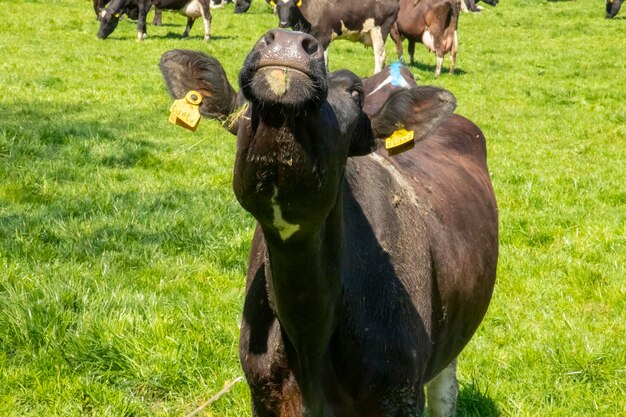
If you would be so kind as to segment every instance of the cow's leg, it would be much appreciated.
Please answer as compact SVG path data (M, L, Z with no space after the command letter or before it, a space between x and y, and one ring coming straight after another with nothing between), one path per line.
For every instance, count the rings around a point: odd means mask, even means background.
M443 64L444 57L444 53L440 51L437 51L436 54L436 65L435 76L437 77L440 75L442 66Z
M202 4L201 5L201 10L204 26L205 32L204 37L204 41L207 42L210 40L210 33L211 29L212 15L210 9L210 3L206 2Z
M188 19L187 24L185 30L182 35L182 38L184 38L188 37L191 29L195 21L195 19L190 17L186 18Z
M147 14L150 7L150 3L148 0L138 1L138 24L137 29L138 27L137 41L141 41L147 36L146 25Z
M415 40L411 39L408 39L408 51L410 59L410 64L413 65L415 61L414 62L415 44L416 44Z
M458 3L460 7L460 10L464 13L468 13L469 11L467 4L465 0L458 0Z
M456 414L456 407L458 395L458 383L456 373L457 360L456 359L447 367L443 371L427 384L427 404L430 417L454 417Z
M458 37L456 29L453 34L452 46L450 52L450 74L454 74L455 65L456 57L458 46Z
M386 56L385 43L381 31L381 27L375 26L370 31L370 35L372 43L374 53L375 65L374 74L380 73L385 64Z
M401 62L403 62L403 56L402 37L399 32L399 30L397 24L398 23L394 23L391 28L390 33L390 35L396 46L396 50L398 59Z
M153 25L158 26L162 26L162 10L155 8L155 12L153 20Z
M480 12L482 9L477 6L475 0L467 0L467 6L471 12Z

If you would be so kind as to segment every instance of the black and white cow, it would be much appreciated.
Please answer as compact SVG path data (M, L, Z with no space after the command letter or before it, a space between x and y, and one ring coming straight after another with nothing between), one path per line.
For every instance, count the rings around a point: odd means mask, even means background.
M345 2L334 0L268 0L269 4L274 6L279 19L279 27L284 28L290 27L296 30L308 33L315 37L323 49L326 63L328 68L328 57L327 50L330 42L336 39L344 39L362 43L373 48L375 65L374 73L380 72L384 66L386 57L385 42L398 13L399 9L398 0L349 0Z
M606 0L606 11L605 18L609 19L615 17L619 11L623 2L623 0Z
M462 12L466 13L470 11L473 12L479 12L484 9L480 6L477 6L477 4L480 0L458 0L459 5ZM488 4L495 7L499 2L499 0L482 0L483 1Z
M136 2L131 2L126 9L121 12L120 15L126 14L129 18L133 20L137 20L138 16L138 8ZM93 0L93 6L97 19L100 20L102 12L110 1L111 0ZM162 11L155 8L155 12L153 20L153 25L158 26L162 26Z
M138 31L137 40L140 41L146 36L146 17L149 10L152 6L160 10L169 10L176 11L187 17L187 26L181 37L187 37L196 19L202 17L204 24L204 41L210 40L210 32L212 16L210 10L210 0L112 0L105 9L100 12L100 27L98 33L98 37L105 40L115 29L118 25L119 19L124 10L137 10L137 25Z

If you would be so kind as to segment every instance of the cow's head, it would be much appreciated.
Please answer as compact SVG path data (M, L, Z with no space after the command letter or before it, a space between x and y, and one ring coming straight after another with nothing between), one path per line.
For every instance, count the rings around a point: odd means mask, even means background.
M117 12L108 7L102 10L100 16L100 25L99 30L97 36L101 39L105 39L114 31L118 24L121 12Z
M312 36L301 32L290 32L274 29L266 33L257 43L246 59L239 77L240 86L249 107L239 115L237 155L235 163L233 186L236 195L243 207L254 215L263 227L266 237L284 240L315 233L337 203L347 159L352 156L360 156L375 151L378 140L387 138L400 128L415 131L415 141L426 137L451 115L455 107L455 97L445 90L431 87L402 88L386 93L384 98L366 114L363 109L365 99L362 79L347 70L326 74L322 48ZM171 92L178 98L191 89L198 91L207 103L215 102L220 91L226 93L232 102L235 92L227 93L224 70L208 69L217 65L215 60L199 52L171 51L163 55L160 66Z
M296 25L299 11L298 9L302 4L303 0L265 0L269 5L273 7L279 19L279 27L284 28L293 27Z
M247 12L251 5L252 0L236 0L234 13L243 13Z
M621 7L623 0L606 0L606 11L605 18L613 18L619 11Z

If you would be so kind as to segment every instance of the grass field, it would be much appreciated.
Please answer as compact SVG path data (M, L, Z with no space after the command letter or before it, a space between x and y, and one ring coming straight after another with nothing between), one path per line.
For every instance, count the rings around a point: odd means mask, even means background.
M202 43L202 25L198 21L190 39L180 40L185 18L165 13L165 27L148 27L149 38L138 45L134 24L126 19L106 42L96 39L97 23L88 0L1 0L0 5L0 363L0 416L183 416L241 373L236 352L247 255L254 222L238 205L230 189L235 144L232 136L206 120L194 134L167 123L170 102L157 66L161 53L174 48L200 49L220 58L233 83L250 46L277 21L263 0L255 0L248 15L234 15L232 4L214 12L212 42ZM443 86L457 95L458 111L478 123L488 140L490 168L500 208L501 240L498 282L489 314L460 360L461 395L458 416L626 416L626 54L626 11L609 21L604 19L604 2L597 0L558 1L504 0L496 8L460 17L458 75L433 78L435 58L418 44L413 71L419 83ZM331 70L346 67L365 77L372 74L372 51L346 42L335 42L330 49ZM249 416L247 387L241 383L205 411L204 416ZM389 40L387 63L396 55Z

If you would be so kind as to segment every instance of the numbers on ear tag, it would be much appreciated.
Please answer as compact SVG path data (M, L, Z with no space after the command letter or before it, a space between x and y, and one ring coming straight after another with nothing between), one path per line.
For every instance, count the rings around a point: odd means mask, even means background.
M395 155L404 152L413 148L415 143L414 138L414 131L409 131L403 128L399 128L401 129L396 130L392 135L385 139L385 147L387 150L389 156Z
M185 128L192 131L196 131L201 118L199 111L199 106L202 100L201 95L196 91L192 90L182 99L175 100L170 109L169 121L174 124Z

